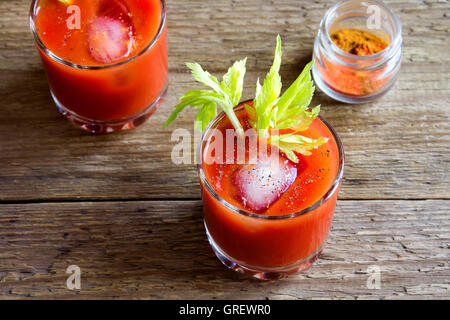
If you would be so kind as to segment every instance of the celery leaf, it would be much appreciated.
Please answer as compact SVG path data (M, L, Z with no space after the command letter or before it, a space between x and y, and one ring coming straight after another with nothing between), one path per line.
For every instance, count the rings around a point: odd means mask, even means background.
M259 80L257 82L255 99L253 105L256 115L255 123L256 129L264 135L267 133L270 126L276 113L273 108L277 103L281 90L282 84L279 72L281 64L282 53L281 50L281 37L278 35L273 63L261 87Z
M307 156L311 155L310 150L314 149L327 142L329 138L321 137L317 139L313 139L294 133L278 135L272 135L270 138L270 143L278 147L281 152L285 153L288 159L296 163L299 161L298 156L294 153L298 153Z

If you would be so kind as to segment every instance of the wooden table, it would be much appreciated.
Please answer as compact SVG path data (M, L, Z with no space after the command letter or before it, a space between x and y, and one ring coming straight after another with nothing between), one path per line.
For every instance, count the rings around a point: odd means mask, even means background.
M166 102L144 126L134 131L98 136L89 135L74 127L59 114L50 96L44 72L28 28L27 16L30 0L0 1L0 298L119 298L254 299L344 298L348 299L411 298L450 298L450 178L450 69L449 20L450 6L448 1L388 1L403 23L404 51L402 71L394 88L377 102L360 105L346 105L333 101L320 92L315 95L314 104L323 104L323 114L337 130L343 141L347 157L344 179L330 236L321 258L310 270L281 281L261 282L228 270L215 257L207 242L203 226L199 183L194 165L176 165L171 162L171 131L178 126L193 131L193 112L185 112L174 127L165 130L162 126L182 93L194 85L184 65L185 61L197 61L214 74L221 75L233 61L248 56L248 71L243 99L252 97L257 77L263 77L271 63L276 34L280 32L284 45L282 75L285 85L290 84L310 58L313 42L320 21L331 2L323 0L308 1L284 0L271 1L251 0L206 1L196 0L167 0L169 41L170 81ZM66 269L70 264L81 267L81 290L68 290ZM375 289L366 285L373 266L380 269L381 288Z

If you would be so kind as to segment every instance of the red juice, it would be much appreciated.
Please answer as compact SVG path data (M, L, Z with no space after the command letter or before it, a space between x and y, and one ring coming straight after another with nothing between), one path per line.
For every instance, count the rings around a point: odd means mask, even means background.
M167 58L167 42L164 0L74 0L67 4L57 0L34 0L31 10L30 22L49 82L52 95L61 112L83 128L93 132L108 132L117 130L134 128L144 122L154 111L167 86L168 63ZM78 8L80 25L75 27L70 25L77 13L71 9Z

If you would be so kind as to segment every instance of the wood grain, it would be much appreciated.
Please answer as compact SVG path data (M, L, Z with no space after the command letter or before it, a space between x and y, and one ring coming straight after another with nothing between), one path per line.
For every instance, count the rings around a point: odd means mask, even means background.
M80 298L209 299L309 299L332 298L358 299L395 298L403 299L422 298L448 298L450 294L450 268L449 264L450 226L449 215L450 201L339 201L327 245L318 263L304 273L276 282L262 282L226 269L214 255L207 242L202 222L201 201L140 201L89 203L50 203L19 205L2 205L0 219L0 298ZM65 288L67 276L64 271L70 265L78 265L81 269L81 290L73 292ZM381 289L367 289L368 266L381 267Z
M332 231L322 258L308 272L277 282L259 282L225 269L214 256L207 243L202 224L200 190L194 165L174 165L169 155L176 142L171 141L172 129L183 128L192 131L193 111L185 112L169 130L161 128L181 94L196 86L184 66L185 61L197 61L215 75L223 74L233 61L248 56L244 100L253 96L256 79L264 77L271 62L276 33L283 37L283 64L281 72L285 86L291 83L311 57L314 38L321 19L331 3L325 0L303 1L217 0L168 0L169 66L169 89L165 103L144 126L134 131L94 137L77 129L59 115L51 99L43 70L28 27L29 0L0 1L0 255L0 299L40 298L247 299L324 299L375 299L450 298L449 244L450 240L450 85L449 1L386 1L399 15L403 25L404 55L399 79L392 90L376 102L356 106L337 103L318 91L312 103L322 105L323 114L341 135L346 153L346 167ZM82 291L74 292L65 289L66 268L73 263L82 268ZM378 290L367 289L367 268L373 265L381 267L382 288Z
M162 126L180 95L195 85L182 64L186 61L198 61L211 71L222 72L233 60L246 56L250 57L244 98L251 98L256 78L263 76L270 63L276 31L280 32L284 40L283 78L286 85L291 82L311 55L311 49L317 26L328 4L325 0L299 6L296 1L276 1L276 11L271 1L261 6L260 1L217 1L204 6L202 1L168 1L170 62L170 88L165 103L146 125L136 131L98 137L88 135L74 128L59 115L50 97L43 71L26 24L27 1L0 2L0 39L0 94L1 98L0 129L0 201L127 199L168 199L199 198L198 179L193 165L175 166L170 159L170 153L175 143L170 140L172 130L179 127L192 130L193 112L186 113L171 128L164 130ZM450 140L449 70L448 21L442 14L442 4L415 5L411 3L392 4L399 13L405 26L405 46L404 63L398 83L385 97L374 103L356 106L350 106L337 103L319 93L313 102L323 104L323 114L335 127L343 140L347 158L344 185L340 195L341 199L402 199L449 198ZM244 38L237 28L244 28L246 32ZM422 24L433 16L430 26ZM192 37L197 41L185 41L187 36ZM435 45L441 45L443 50L435 50ZM237 7L243 15L234 14ZM252 23L248 22L248 15L252 15Z

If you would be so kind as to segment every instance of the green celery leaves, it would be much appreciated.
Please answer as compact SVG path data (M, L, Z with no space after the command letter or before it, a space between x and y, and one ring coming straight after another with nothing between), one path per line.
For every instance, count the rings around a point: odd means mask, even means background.
M196 117L195 126L197 129L203 131L214 118L217 114L216 109L217 105L225 112L236 130L239 134L243 134L243 130L241 125L235 114L233 109L240 101L242 94L244 79L246 71L246 62L247 58L236 62L229 68L227 73L224 75L221 83L212 75L208 72L203 70L201 66L197 63L186 63L187 67L190 69L193 76L197 81L211 88L213 90L191 90L185 93L180 99L180 103L175 106L175 110L164 125L166 127L175 120L178 114L188 106L199 109Z
M312 150L327 142L327 138L312 139L298 134L298 132L305 131L319 114L321 106L317 106L312 109L308 108L315 90L311 76L312 61L307 64L299 76L281 96L282 81L279 73L282 59L281 39L278 34L273 63L262 84L257 80L255 97L252 104L245 104L244 107L248 114L249 122L261 138L268 138L270 143L276 146L293 162L299 162L297 154L310 155ZM216 116L218 106L225 112L238 134L243 137L243 129L234 112L234 107L239 104L243 89L247 58L234 62L220 82L215 77L205 70L197 63L186 63L195 79L212 90L190 90L182 96L174 111L165 124L165 128L175 120L178 114L188 106L199 110L195 119L195 126L197 130L203 131ZM275 135L272 131L289 130L288 134Z
M320 112L320 106L315 107L310 111L308 107L312 99L314 88L310 72L313 65L313 61L307 64L302 72L281 97L279 97L281 89L281 78L279 74L281 62L281 38L277 35L277 42L273 64L261 87L258 79L255 99L252 107L248 105L245 106L253 127L261 136L266 137L269 130L273 129L277 130L290 129L293 133L276 136L271 135L269 140L274 145L278 146L281 151L293 162L299 162L295 152L305 155L310 155L310 150L319 146L328 140L324 138L320 138L315 140L296 134L296 132L305 131Z

